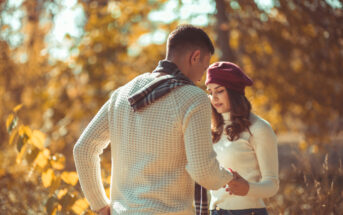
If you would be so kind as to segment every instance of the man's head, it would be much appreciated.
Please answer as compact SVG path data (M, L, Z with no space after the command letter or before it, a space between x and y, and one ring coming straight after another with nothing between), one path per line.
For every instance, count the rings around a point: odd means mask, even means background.
M176 29L172 32L169 35L167 43L167 54L166 58L174 62L184 74L194 82L199 81L209 65L210 57L214 52L214 48L212 43L208 36L202 29L195 27L191 25L181 25Z

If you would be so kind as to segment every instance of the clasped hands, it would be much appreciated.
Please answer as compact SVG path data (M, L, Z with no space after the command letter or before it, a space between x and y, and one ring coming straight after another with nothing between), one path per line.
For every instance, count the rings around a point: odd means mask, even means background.
M230 169L229 169L230 171L233 175L233 179L226 185L224 187L228 193L232 195L232 194L240 196L244 196L248 193L249 189L249 183L240 175L237 172Z

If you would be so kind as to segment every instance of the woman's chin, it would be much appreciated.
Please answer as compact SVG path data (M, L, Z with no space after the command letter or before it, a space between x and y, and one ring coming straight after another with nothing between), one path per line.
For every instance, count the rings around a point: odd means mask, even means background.
M225 112L221 109L216 109L216 111L220 114L224 113Z
M229 112L230 110L223 108L216 108L217 113L221 114Z

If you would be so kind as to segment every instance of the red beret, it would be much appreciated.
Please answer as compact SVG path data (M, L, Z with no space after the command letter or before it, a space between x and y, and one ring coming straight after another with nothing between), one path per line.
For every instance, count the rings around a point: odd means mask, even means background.
M214 83L224 86L228 89L230 89L240 93L244 95L244 90L246 86L251 86L254 82L246 75L244 73L238 66L230 62L226 62L222 61L224 62L216 62L209 66L207 73L206 81L205 84Z

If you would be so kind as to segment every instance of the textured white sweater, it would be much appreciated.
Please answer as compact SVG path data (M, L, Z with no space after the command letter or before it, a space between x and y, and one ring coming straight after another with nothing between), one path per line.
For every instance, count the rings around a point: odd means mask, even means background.
M89 202L92 209L97 210L107 205L111 206L111 214L135 214L139 215L152 214L193 214L194 180L208 189L217 189L230 181L233 176L225 169L220 167L213 149L210 130L211 106L206 94L200 88L190 85L180 87L138 112L133 112L128 101L128 97L155 79L152 73L147 73L137 77L127 84L116 90L85 129L74 147L74 158L81 186L85 196ZM110 142L112 159L110 199L107 198L101 180L99 156Z
M275 195L279 188L278 165L277 138L269 123L258 116L251 113L250 118L251 124L250 129L252 136L247 131L242 133L240 138L235 141L229 141L226 134L222 134L220 141L213 145L217 155L217 159L223 167L230 168L237 172L248 181L250 186L248 194L245 196L241 196L231 195L222 188L210 191L211 195L210 209L213 210L218 206L219 208L229 210L234 210L254 208L263 208L265 205L262 199ZM231 123L229 113L225 113L221 115L224 117L225 126Z

